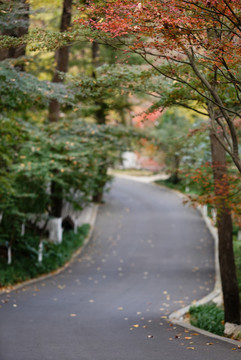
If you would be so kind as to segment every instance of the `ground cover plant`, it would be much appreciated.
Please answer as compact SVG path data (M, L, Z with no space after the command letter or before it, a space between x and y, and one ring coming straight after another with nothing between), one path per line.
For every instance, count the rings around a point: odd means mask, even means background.
M61 244L53 244L47 241L48 240L43 241L43 258L42 262L38 262L38 255L39 237L32 234L25 234L25 241L19 241L15 248L13 260L11 265L8 265L6 259L1 258L0 265L0 287L11 285L40 276L41 275L49 273L57 269L65 264L71 258L75 251L81 247L89 231L89 225L85 224L78 229L76 233L73 230L67 231L63 234L63 240Z
M224 311L213 303L208 303L208 304L197 306L192 306L189 311L191 324L195 326L221 336L224 335Z

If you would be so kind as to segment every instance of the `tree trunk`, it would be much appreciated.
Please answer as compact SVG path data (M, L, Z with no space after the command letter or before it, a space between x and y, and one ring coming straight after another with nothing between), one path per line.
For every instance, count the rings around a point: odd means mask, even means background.
M226 154L224 149L217 139L215 134L211 130L210 134L213 172L216 199L217 215L217 222L219 242L219 260L220 266L222 287L224 300L225 322L240 324L240 313L239 292L234 257L232 237L232 219L230 210L227 203L229 186L226 174L227 176Z
M179 155L175 154L174 156L173 163L173 172L169 178L168 181L169 181L174 184L178 184L180 181L179 175L180 159Z
M68 71L69 55L69 46L63 46L58 49L56 53L56 57L57 63L55 71L52 82L59 83L64 81L63 77L58 72L62 72L66 73ZM61 186L57 183L54 180L51 185L51 215L55 217L61 217L62 212L63 200L63 190ZM61 20L60 31L61 32L67 31L71 24L71 20L72 0L64 0L63 4L63 8ZM60 103L56 100L51 100L49 106L49 122L58 122L60 115Z
M58 73L61 72L65 73L68 71L69 55L69 46L63 46L58 49L56 53L56 59L57 63L54 76L52 81L56 83L60 83L63 82L63 77ZM63 4L63 8L61 20L60 31L61 32L67 31L71 24L71 18L72 0L64 0ZM58 101L56 100L51 100L49 107L49 119L52 123L59 120L60 109L60 105Z
M107 173L106 158L102 158L103 162L103 165L99 166L97 171L98 173L98 181L96 181L96 188L94 192L92 200L97 203L101 202L103 198L104 189L106 182L105 177L106 179ZM98 107L95 113L96 122L100 125L104 125L106 122L106 118L105 114L106 104L103 102L96 101L95 104ZM93 65L92 74L93 78L96 78L96 68L99 64L99 45L95 40L92 44L92 67Z

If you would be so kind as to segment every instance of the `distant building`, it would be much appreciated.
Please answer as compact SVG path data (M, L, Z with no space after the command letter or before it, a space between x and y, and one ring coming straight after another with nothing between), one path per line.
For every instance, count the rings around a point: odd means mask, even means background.
M160 164L150 157L142 156L137 152L131 152L127 151L129 152L124 152L122 158L122 164L121 168L126 169L140 169L149 170L155 172L162 171L165 165L161 164Z

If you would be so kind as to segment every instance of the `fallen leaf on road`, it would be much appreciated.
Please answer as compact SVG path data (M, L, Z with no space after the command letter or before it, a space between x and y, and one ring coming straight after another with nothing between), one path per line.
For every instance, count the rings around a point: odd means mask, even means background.
M78 315L76 314L70 314L70 317L76 317Z
M132 325L134 326L132 327L139 328L139 324L134 324L136 325Z
M187 349L194 350L196 348L194 347L187 347Z
M57 287L62 290L67 286L65 285L58 285Z
M185 339L188 340L192 339L192 337L187 337L186 335Z

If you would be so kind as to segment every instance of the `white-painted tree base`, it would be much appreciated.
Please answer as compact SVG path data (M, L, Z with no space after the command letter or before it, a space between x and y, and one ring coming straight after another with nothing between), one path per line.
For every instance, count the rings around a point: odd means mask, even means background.
M21 236L24 236L25 232L25 223L22 223L21 230Z
M241 241L241 230L239 230L238 233L238 241Z
M39 244L38 255L38 262L40 262L41 263L43 259L43 241L41 240Z
M12 253L11 246L8 246L8 265L11 265L12 261Z
M52 218L54 219L50 219L47 226L47 230L49 231L49 241L54 243L56 244L60 244L62 241L63 236L62 222L62 218Z

